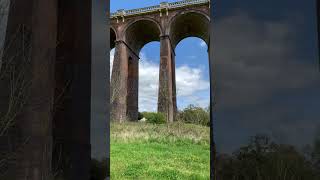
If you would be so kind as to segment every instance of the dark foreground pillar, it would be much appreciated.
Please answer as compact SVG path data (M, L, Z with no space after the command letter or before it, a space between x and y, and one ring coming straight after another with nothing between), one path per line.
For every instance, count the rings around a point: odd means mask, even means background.
M165 114L168 122L173 122L174 120L174 116L175 110L174 106L176 106L175 98L175 94L174 90L175 88L174 61L174 53L171 44L169 36L162 36L160 40L160 61L159 80L159 84L158 105L158 112L161 112Z
M77 180L85 180L90 179L90 161L91 156L90 141L91 95L91 0L58 0L58 38L57 51L55 101L56 105L56 110L54 116L54 127L53 131L54 137L54 157L53 163L55 173L59 172L59 176L64 179Z
M56 6L56 0L49 0L45 1L39 0L28 0L24 1L16 0L11 0L8 22L6 38L4 47L7 51L4 55L3 65L1 71L10 70L14 76L5 76L0 82L0 89L2 96L0 100L1 104L0 114L9 113L9 117L13 119L12 125L8 130L7 136L2 136L1 141L7 139L8 160L6 164L7 173L3 179L29 180L35 180L50 179L51 173L51 159L52 137L51 133L52 123L53 96L54 82L54 67L56 40L57 11ZM13 96L8 96L14 92ZM0 146L4 145L2 141ZM15 86L11 85L15 82Z
M318 59L319 57L318 61L319 69L320 67L320 0L318 0L316 1L317 17L317 23L318 39Z

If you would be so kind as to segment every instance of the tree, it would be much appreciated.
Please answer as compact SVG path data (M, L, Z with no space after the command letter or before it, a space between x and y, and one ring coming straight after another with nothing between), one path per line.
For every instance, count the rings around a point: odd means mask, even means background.
M21 113L27 102L28 92L31 82L28 75L31 69L30 58L31 44L30 42L31 36L22 24L12 36L8 37L5 45L3 41L0 44L0 81L3 82L0 86L0 90L2 94L2 98L0 104L0 136L2 148L2 153L0 157L0 166L1 170L0 174L3 175L7 172L7 164L9 160L15 157L17 153L21 150L29 138L25 136L23 141L16 145L10 144L12 137L10 132L13 131L17 122L17 118ZM6 20L8 15L9 1L5 0L0 0L0 19L1 27L0 34L1 32L4 38L6 29ZM8 143L5 143L6 139ZM15 48L20 47L22 48Z
M302 179L315 180L319 179L319 174L317 174L314 167L311 162L307 160L303 154L296 150L294 146L282 144L277 144L271 141L269 137L265 135L257 135L250 138L249 144L241 147L231 155L220 154L217 158L217 177L222 180L227 179L250 180L265 180L272 179L291 180Z
M316 169L317 169L319 174L320 174L320 125L316 131L316 135L314 141L312 152L312 160Z
M190 105L182 111L181 110L178 114L178 120L179 118L182 122L189 123L197 124L201 125L208 126L210 125L210 115L207 109L206 109L199 107L195 106L191 104L192 105Z

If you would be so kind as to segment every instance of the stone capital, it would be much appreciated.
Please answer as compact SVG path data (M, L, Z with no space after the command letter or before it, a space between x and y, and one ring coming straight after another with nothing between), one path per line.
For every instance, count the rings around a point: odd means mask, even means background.
M137 57L136 58L140 59L139 55L137 54L136 53L125 41L121 40L116 40L115 42L116 46L120 44L124 44L132 53L133 54Z
M171 39L169 35L161 35L160 37L160 41L164 40L168 40L170 43L171 48L174 55L175 57L176 53L175 55L175 50L172 44L172 43Z

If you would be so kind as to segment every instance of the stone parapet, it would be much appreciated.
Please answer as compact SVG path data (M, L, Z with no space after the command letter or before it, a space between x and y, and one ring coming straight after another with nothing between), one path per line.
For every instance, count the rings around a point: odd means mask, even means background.
M129 16L138 15L146 13L160 12L163 10L168 10L185 7L195 5L205 4L210 3L210 0L185 0L183 1L174 2L170 3L164 2L160 3L160 5L153 6L141 8L128 10L121 9L114 13L111 13L111 18L115 18Z

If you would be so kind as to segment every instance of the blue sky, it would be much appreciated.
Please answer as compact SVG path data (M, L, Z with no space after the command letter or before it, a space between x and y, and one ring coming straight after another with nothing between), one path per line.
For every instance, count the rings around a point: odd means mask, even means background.
M154 0L110 0L110 12L114 12L118 10L119 9L132 9L139 8L156 5L161 4L159 3L164 1ZM166 2L177 2L174 0L166 0Z
M198 106L205 107L209 106L209 77L207 45L203 40L195 37L191 37L185 39L179 43L175 50L176 52L176 71L177 101L178 109L182 109L190 104L194 104ZM139 79L139 111L157 111L157 103L158 81L159 77L158 73L160 58L160 42L152 42L145 45L140 52ZM119 9L131 9L145 7L160 4L161 1L151 0L146 1L136 0L111 0L111 12L115 12ZM171 0L166 2L175 2ZM110 55L113 56L113 50Z

